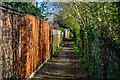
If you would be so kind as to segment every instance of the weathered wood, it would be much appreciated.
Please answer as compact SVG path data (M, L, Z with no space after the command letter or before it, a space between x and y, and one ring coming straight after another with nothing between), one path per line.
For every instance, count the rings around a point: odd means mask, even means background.
M22 38L21 36L22 41L21 45L22 45L22 71L21 77L24 78L28 78L32 73L33 72L50 56L50 51L49 46L50 48L49 41L49 28L50 28L49 24L43 21L42 21L31 15L26 15L23 17L23 21L24 23L22 27Z
M10 9L6 10L6 8L2 9L0 6L0 10L2 10L2 14L3 14L1 18L0 16L0 20L4 22L1 22L0 24L4 24L0 26L0 27L2 30L2 53L1 51L2 55L2 77L5 78L28 78L39 66L43 64L44 61L46 61L50 55L50 44L49 46L50 41L49 37L51 36L49 35L50 29L50 25L47 23L31 15L24 14L24 15L18 12L11 10Z

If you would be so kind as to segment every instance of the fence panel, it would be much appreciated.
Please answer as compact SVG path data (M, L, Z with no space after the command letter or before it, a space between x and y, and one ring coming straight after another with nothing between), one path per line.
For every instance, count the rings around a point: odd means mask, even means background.
M1 56L0 61L1 61L0 70L2 66L2 78L28 78L43 62L49 58L50 54L49 35L50 29L50 25L47 23L31 15L26 14L22 14L19 12L13 11L9 9L1 9L0 10L2 10L2 15L1 19L0 19L2 23L0 23L1 24L0 29L0 52Z
M54 54L55 50L59 47L60 43L60 35L61 37L60 33L61 34L60 30L55 29L51 29L51 54Z
M22 44L21 42L22 48L22 64L23 62L22 69L22 78L26 78L29 77L32 72L39 66L50 56L49 43L49 28L50 28L49 24L43 21L42 21L35 17L31 15L25 15L23 18L22 34L21 39L22 37Z
M21 55L20 57L21 52L19 51L21 51L20 44L21 39L20 38L20 33L21 23L20 23L22 15L16 12L12 12L11 10L2 9L2 14L1 18L2 16L1 22L2 20L1 33L1 47L2 63L2 78L9 78L20 77L20 69L21 71L20 67L21 69L20 65L20 61Z

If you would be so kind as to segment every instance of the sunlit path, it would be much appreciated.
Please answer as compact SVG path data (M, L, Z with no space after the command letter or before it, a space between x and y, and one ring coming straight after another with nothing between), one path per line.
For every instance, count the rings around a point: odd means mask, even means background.
M59 53L58 57L56 57L54 61L48 61L45 65L41 70L37 72L34 78L35 80L35 78L40 79L47 79L45 80L50 79L48 80L52 79L59 80L63 79L61 80L66 79L74 79L74 80L78 79L82 79L83 77L80 73L79 67L80 67L79 63L79 59L78 54L74 53L73 50L71 43L71 41L67 41L69 40L65 41L64 42L64 46L62 52Z
M120 80L120 22L120 4L119 0L104 0L96 2L98 0L92 1L88 0L87 3L83 0L79 2L79 0L73 1L75 0L56 0L58 2L54 2L54 0L22 0L18 2L12 2L15 0L1 0L0 5L0 80L5 80L3 79L11 80L15 80L19 79L22 80L26 79L43 80ZM64 1L60 3L59 1Z

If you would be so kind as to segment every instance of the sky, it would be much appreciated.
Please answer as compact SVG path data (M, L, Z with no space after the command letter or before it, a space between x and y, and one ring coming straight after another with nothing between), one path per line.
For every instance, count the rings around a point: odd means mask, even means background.
M46 2L49 4L46 4L47 8L46 6L46 10L44 10L43 15L44 15L48 13L53 13L49 15L46 17L49 18L49 22L52 22L53 20L54 15L57 14L58 14L59 10L59 8L55 6L53 6L51 2ZM41 7L42 0L36 0L38 3L38 7Z

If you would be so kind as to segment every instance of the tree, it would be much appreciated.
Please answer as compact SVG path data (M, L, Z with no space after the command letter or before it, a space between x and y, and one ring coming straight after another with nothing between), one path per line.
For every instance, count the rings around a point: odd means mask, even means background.
M31 3L33 2L4 2L5 7L6 6L10 6L14 9L22 11L22 12L30 14L39 18L40 19L44 18L44 17L41 12L40 8L36 7Z
M119 51L120 42L119 41L120 38L119 33L120 32L119 27L119 16L118 10L119 8L118 3L110 3L106 2L102 3L94 3L74 2L70 2L68 3L59 3L63 6L61 6L62 10L61 13L65 15L58 15L61 16L56 18L59 18L57 22L61 25L68 26L73 32L75 39L76 45L80 45L81 51L85 55L83 55L84 60L83 61L86 66L86 71L89 72L88 74L96 75L93 77L100 77L104 79L112 77L114 77L118 78L118 75L120 73L112 70L118 70L118 65L117 67L115 66L117 63L117 65L119 64L119 60L115 62L114 61L113 56L117 58L117 59L120 57L114 56L118 54L117 51ZM108 45L114 46L113 48L115 48L116 52L115 54L113 49L109 46ZM111 64L114 64L114 67L116 67L115 69L111 68ZM111 41L111 43L108 43L108 41ZM95 66L95 70L90 68L94 68ZM117 46L116 48L114 47Z

